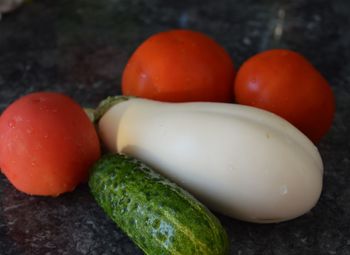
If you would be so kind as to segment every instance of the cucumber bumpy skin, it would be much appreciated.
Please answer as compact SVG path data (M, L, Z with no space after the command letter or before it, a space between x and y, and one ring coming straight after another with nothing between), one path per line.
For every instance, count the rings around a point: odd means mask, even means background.
M89 181L89 186L92 194L97 202L111 219L148 255L169 254L193 255L197 254L204 255L211 254L219 255L228 253L229 244L226 232L216 217L203 205L192 196L181 188L167 180L139 161L124 155L116 154L109 154L104 156L96 163L92 169Z

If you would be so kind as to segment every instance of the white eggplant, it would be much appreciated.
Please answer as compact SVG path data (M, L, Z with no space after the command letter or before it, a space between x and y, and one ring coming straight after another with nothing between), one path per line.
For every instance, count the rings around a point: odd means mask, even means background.
M106 111L98 122L98 130L103 143L111 151L130 155L143 161L186 189L213 210L240 220L263 223L278 222L295 218L309 211L317 203L322 189L323 169L322 159L317 149L309 139L287 121L270 112L246 106L220 103L166 103L143 99L132 98L115 104Z

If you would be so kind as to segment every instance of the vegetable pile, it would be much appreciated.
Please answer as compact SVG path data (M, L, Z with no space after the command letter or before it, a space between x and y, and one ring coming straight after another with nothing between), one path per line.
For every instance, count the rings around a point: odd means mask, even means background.
M236 71L231 57L219 44L204 34L188 30L173 30L153 35L138 47L129 60L123 73L122 82L123 96L109 97L90 113L90 119L82 107L66 95L53 92L38 92L23 96L7 107L0 117L0 169L16 189L31 195L57 196L73 190L78 185L87 181L93 196L106 213L147 254L227 254L229 246L226 233L218 220L207 208L240 220L262 223L280 222L296 218L311 210L316 204L322 191L323 163L316 145L330 129L335 109L334 97L330 86L317 69L303 56L290 50L275 49L263 52L251 57ZM101 146L108 155L101 156Z

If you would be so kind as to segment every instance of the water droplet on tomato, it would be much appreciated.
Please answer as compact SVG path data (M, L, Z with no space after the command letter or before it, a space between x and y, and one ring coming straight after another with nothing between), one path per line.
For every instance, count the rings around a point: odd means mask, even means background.
M39 103L47 101L47 98L45 97L39 96L41 97L39 97L32 99L32 102L35 103Z
M42 111L48 111L48 109L46 105L42 105L38 108Z
M249 81L248 86L251 91L258 91L259 89L259 85L256 78L253 78Z
M8 126L11 128L15 128L16 126L16 121L12 120L9 122L8 121Z

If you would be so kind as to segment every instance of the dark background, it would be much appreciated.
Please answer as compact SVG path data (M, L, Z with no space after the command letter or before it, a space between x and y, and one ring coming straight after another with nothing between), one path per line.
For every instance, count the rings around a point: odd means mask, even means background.
M137 46L151 34L168 29L183 27L201 31L209 35L226 48L238 68L245 59L260 51L271 48L289 48L302 53L320 70L330 83L335 94L337 106L333 127L318 146L324 162L324 189L319 202L313 210L300 218L285 223L262 225L242 222L217 214L228 232L231 244L231 254L239 255L262 254L300 255L305 254L338 254L343 255L350 254L350 141L349 137L350 103L350 1L311 0L307 1L249 1L219 0L213 1L129 0L34 0L14 12L3 15L0 26L0 111L19 96L35 91L46 90L62 92L72 97L82 105L92 107L108 95L119 94L121 73L130 55ZM18 255L45 254L126 254L143 254L104 214L91 197L86 185L80 185L74 192L55 198L31 197L18 192L0 174L0 254ZM282 28L282 35L275 35L276 28Z

